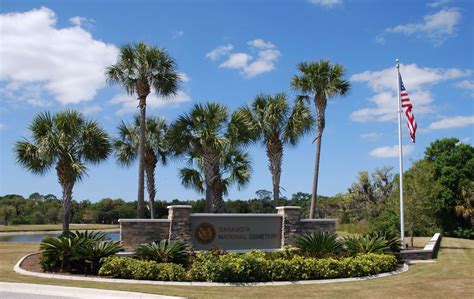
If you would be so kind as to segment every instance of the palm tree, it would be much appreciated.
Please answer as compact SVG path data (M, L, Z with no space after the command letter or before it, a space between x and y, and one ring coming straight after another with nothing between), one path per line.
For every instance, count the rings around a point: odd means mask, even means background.
M248 155L240 150L240 146L250 141L249 135L241 118L234 114L228 122L228 108L219 104L209 103L204 105L196 104L190 113L181 115L170 127L168 131L168 141L171 151L178 156L185 156L192 167L180 169L180 174L183 185L188 188L193 188L197 191L206 194L206 212L217 212L222 210L223 195L227 193L227 187L234 183L241 187L249 181L251 168Z
M32 141L26 140L17 142L14 149L18 163L35 174L42 175L46 173L54 166L57 173L58 180L63 190L62 202L64 215L63 224L63 232L68 232L70 217L73 188L76 182L82 180L87 174L86 163L95 164L107 159L112 150L107 133L99 127L98 122L85 120L81 113L72 110L68 110L51 116L50 112L45 112L35 117L29 128L32 135Z
M167 125L165 119L158 117L147 117L146 121L145 140L145 163L144 167L146 176L147 189L149 196L149 204L151 219L155 219L154 200L156 195L155 178L155 171L156 167L159 162L163 165L167 165L167 158L168 152L165 137L167 130ZM140 141L140 118L136 116L132 125L123 122L118 126L119 135L119 139L115 140L114 145L117 157L117 161L121 164L127 167L131 165L137 158Z
M129 95L137 95L139 103L140 115L140 127L139 166L137 218L143 218L145 210L144 199L145 137L146 99L153 89L158 95L166 97L172 96L177 93L180 81L180 76L176 69L176 63L167 53L164 49L160 48L152 47L142 42L139 42L132 45L127 45L121 48L117 63L106 68L106 75L107 79L110 84L116 84L124 86Z
M308 101L312 96L315 106L317 120L316 133L316 150L314 176L310 211L309 216L311 220L313 218L316 206L320 156L322 136L325 126L325 113L327 105L327 100L339 95L343 96L350 90L350 82L344 79L344 67L340 64L332 64L326 60L321 60L318 62L313 62L309 63L305 62L298 64L299 74L294 76L291 83L293 89L302 93L299 99Z
M273 197L275 206L279 206L281 169L283 156L283 149L285 145L296 145L299 139L312 128L314 120L308 107L300 101L296 103L294 107L290 109L286 95L283 93L279 93L274 96L264 95L260 95L255 98L250 107L246 106L238 110L247 123L249 123L254 136L260 140L266 148L267 155L269 162L268 166L272 176L273 190Z

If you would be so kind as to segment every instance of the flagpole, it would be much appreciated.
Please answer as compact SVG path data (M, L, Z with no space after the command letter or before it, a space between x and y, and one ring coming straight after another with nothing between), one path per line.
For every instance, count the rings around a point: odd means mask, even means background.
M401 242L402 248L405 248L404 243L404 235L405 237L404 228L404 212L403 189L403 160L402 141L401 118L402 109L401 108L400 85L400 73L399 69L400 67L399 63L399 59L396 59L397 77L397 83L398 105L398 126L399 148L399 182L400 188L399 186L400 194L400 228Z

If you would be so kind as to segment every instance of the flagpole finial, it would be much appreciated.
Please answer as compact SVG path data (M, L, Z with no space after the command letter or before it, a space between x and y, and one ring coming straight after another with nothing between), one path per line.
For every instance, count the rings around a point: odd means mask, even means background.
M399 68L399 59L398 58L394 61L396 61L396 67Z

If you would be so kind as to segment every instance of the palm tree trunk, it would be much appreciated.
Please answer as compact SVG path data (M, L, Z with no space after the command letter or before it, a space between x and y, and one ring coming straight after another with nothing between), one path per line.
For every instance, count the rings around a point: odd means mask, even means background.
M139 165L138 184L137 207L137 218L144 218L145 214L144 197L144 166L145 162L144 158L145 148L145 131L146 109L146 97L139 97L140 121L140 135L139 158Z
M147 185L147 189L149 196L149 198L150 218L153 219L155 218L154 202L156 194L155 180L154 173L154 172L156 165L149 165L147 164L146 168L145 166Z
M219 179L219 156L211 150L205 150L203 154L204 166L205 177L206 189L206 203L205 208L207 213L215 212L215 204L217 204L219 199L218 198L217 186Z
M66 183L62 185L63 189L63 230L62 228L63 233L69 232L70 217L72 197L73 183Z
M280 194L280 188L281 168L283 153L283 147L281 142L278 138L274 140L269 140L267 143L267 156L269 160L269 169L272 175L273 193L273 198L275 207L279 206Z
M314 217L317 201L318 182L320 157L322 137L325 126L325 105L320 105L316 104L317 122L317 135L315 140L316 142L315 166L314 170L313 187L312 191L311 204L309 214L309 219L313 219ZM325 100L320 100L315 102L320 103Z

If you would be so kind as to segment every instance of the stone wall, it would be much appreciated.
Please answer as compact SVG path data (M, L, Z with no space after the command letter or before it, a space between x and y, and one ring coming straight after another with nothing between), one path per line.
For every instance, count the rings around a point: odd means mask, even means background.
M132 250L140 244L160 240L181 240L193 244L193 237L191 229L191 206L187 205L168 206L168 219L119 219L120 225L121 240L122 244L126 250ZM336 219L302 219L301 207L297 206L285 206L283 207L277 207L277 215L281 216L281 247L288 245L294 246L296 238L302 234L309 233L316 231L323 231L336 232ZM220 214L224 217L236 217L240 214ZM203 217L207 214L192 214L195 216ZM246 214L245 217L252 217L252 214ZM263 217L263 215L253 215L256 217Z
M423 249L417 250L405 250L397 254L398 258L403 261L418 260L425 260L436 259L437 257L441 242L442 237L440 233L436 233L425 246Z
M336 232L336 224L337 220L335 219L302 219L300 223L301 234L310 233L316 231L323 231Z
M126 250L133 250L137 245L150 242L157 241L169 238L170 221L166 219L119 219L120 227L120 237L122 245Z

